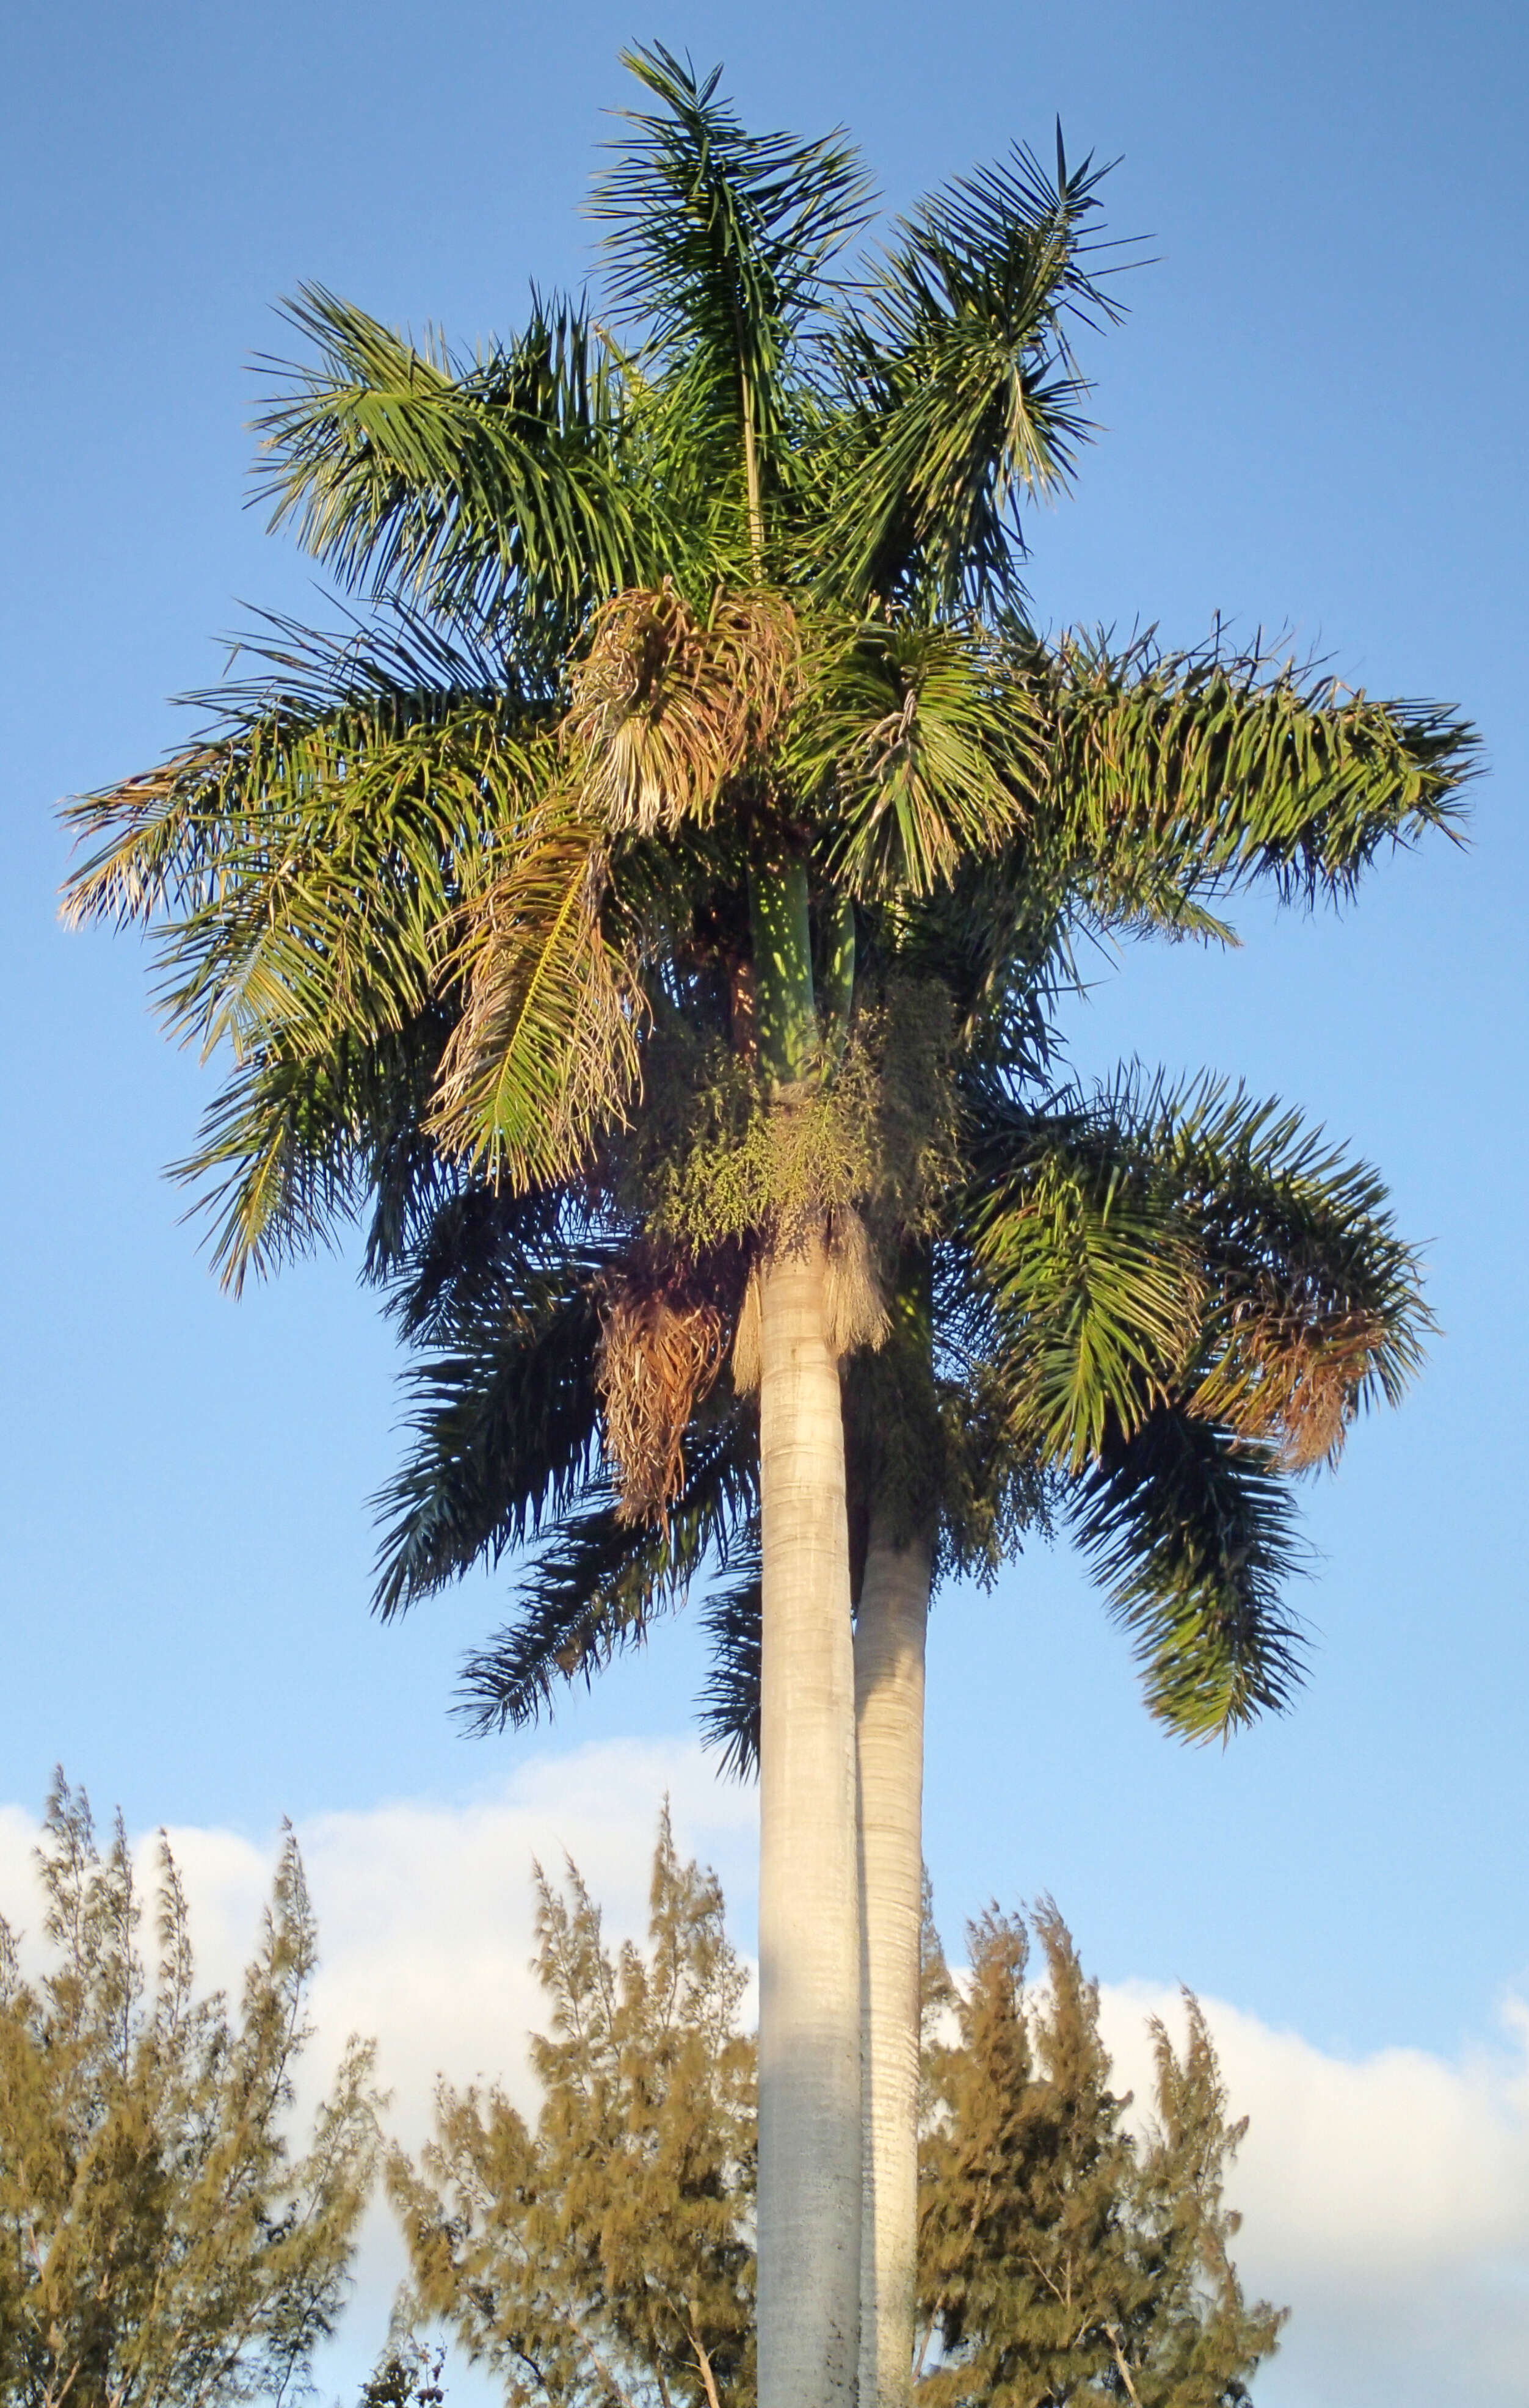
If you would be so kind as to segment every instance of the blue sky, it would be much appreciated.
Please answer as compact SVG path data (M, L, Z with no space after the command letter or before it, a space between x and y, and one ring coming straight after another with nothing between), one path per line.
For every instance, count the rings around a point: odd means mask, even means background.
M10 1135L0 1203L6 1378L0 1801L35 1811L55 1759L129 1816L246 1833L411 1797L465 1808L524 1763L526 1743L468 1743L447 1715L459 1653L495 1622L503 1585L484 1581L388 1631L368 1621L369 1496L396 1459L392 1344L345 1257L301 1266L237 1303L218 1295L162 1168L187 1147L210 1082L155 1031L138 944L59 931L57 796L151 763L190 724L164 697L214 681L244 603L325 615L310 567L248 508L252 355L284 347L271 304L306 278L465 346L523 313L528 282L579 283L593 265L579 205L633 34L716 60L755 123L849 124L893 207L1018 137L1111 158L1110 229L1148 237L1125 326L1088 348L1101 428L1072 498L1032 523L1034 609L1044 624L1157 622L1169 641L1273 627L1359 685L1458 702L1483 731L1492 770L1475 792L1472 844L1384 865L1341 921L1247 907L1237 953L1129 950L1068 1021L1079 1066L1212 1067L1295 1101L1385 1169L1403 1229L1425 1243L1441 1337L1404 1411L1359 1429L1340 1474L1310 1488L1312 1680L1293 1715L1218 1753L1176 1750L1143 1716L1126 1653L1067 1554L1029 1555L991 1595L943 1598L931 1636L928 1850L945 1919L1050 1889L1107 1982L1190 1983L1337 2054L1488 2046L1502 1997L1529 1985L1522 1855L1529 1782L1522 1524L1524 695L1525 21L1508 5L1075 6L672 6L651 26L599 1L571 13L462 0L121 9L13 0L0 53L6 328L0 1010ZM684 1741L700 1656L683 1621L559 1718L550 1744Z

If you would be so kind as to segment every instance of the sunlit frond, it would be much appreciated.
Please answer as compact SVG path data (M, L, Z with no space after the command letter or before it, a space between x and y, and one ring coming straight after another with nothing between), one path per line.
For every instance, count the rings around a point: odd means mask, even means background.
M973 854L993 854L1025 816L1024 794L1036 767L1028 695L987 649L977 630L958 625L930 629L900 620L875 619L818 644L799 714L783 749L781 767L796 789L823 810L829 872L857 896L918 898L949 880Z
M523 334L469 365L454 361L439 343L424 349L320 287L304 287L285 316L318 354L310 365L278 364L283 382L259 422L265 454L259 480L276 524L292 523L304 545L350 586L413 593L435 608L492 618L509 611L527 638L546 613L566 632L593 600L654 573L663 543L656 532L656 495L627 474L622 461L623 392L607 350L580 309L568 303L539 304Z
M1090 430L1081 409L1088 388L1069 348L1068 317L1111 320L1119 314L1088 265L1102 172L1089 162L1052 182L1029 150L1017 148L1006 161L952 184L912 213L844 320L840 351L852 409L842 435L842 496L823 550L828 590L856 600L927 586L943 606L1013 591L1023 545L1017 515L1021 495L1045 496L1067 480L1077 447Z
M690 425L726 436L748 498L757 547L763 538L762 497L768 489L794 481L788 437L796 409L787 377L794 350L823 306L825 274L830 260L864 221L870 186L856 156L838 134L811 142L786 135L751 136L718 93L720 69L702 79L660 45L626 53L624 62L661 104L659 112L623 111L625 130L613 146L614 163L597 184L591 211L605 230L612 306L618 321L638 327L650 373L683 391Z
M1426 829L1456 830L1461 789L1478 768L1479 739L1450 710L1426 702L1384 702L1310 678L1258 651L1233 656L1215 644L1199 652L1161 653L1148 636L1114 653L1103 639L1071 637L1050 652L1031 651L1030 671L1047 736L1044 797L1060 836L1075 851L1084 891L1104 916L1172 918L1178 901L1264 875L1288 895L1346 894L1383 847L1414 842Z
M601 914L609 880L609 857L602 831L566 793L555 793L522 823L466 913L454 964L463 987L462 1014L444 1058L432 1127L444 1148L519 1189L571 1176L585 1163L592 1133L622 1117L637 1087L642 998L636 959L608 936Z

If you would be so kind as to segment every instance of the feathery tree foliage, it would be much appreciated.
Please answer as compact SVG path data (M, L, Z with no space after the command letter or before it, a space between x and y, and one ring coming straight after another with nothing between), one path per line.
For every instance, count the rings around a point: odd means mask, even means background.
M224 2408L224 2403L302 2397L313 2350L334 2329L379 2148L371 2045L351 2041L306 2145L295 2153L289 2130L296 2065L310 2034L304 2007L317 1956L314 1921L295 1839L284 1842L258 1953L248 1968L237 2020L218 1995L196 1997L184 1889L166 1842L161 1841L156 1974L151 1986L137 1937L142 1913L121 1817L103 1854L85 1796L56 1778L37 1856L47 1900L48 1972L23 1979L15 1936L0 1920L0 2400L27 2408Z
M437 2134L416 2169L395 2148L387 2179L408 2242L413 2281L399 2320L440 2319L469 2355L498 2377L511 2408L684 2401L700 2408L749 2408L755 2397L753 2315L754 2047L736 2026L744 1976L727 1940L716 1881L678 1859L666 1808L653 1861L648 1952L627 1943L614 1958L601 1938L600 1913L571 1864L563 1893L536 1867L538 1973L551 2008L552 2030L530 2042L543 2103L533 2128L501 2091L437 2092Z
M1031 1919L1045 1954L1045 1985L1026 1993L1029 1935L1024 1918L990 1913L969 1929L970 1972L959 1990L948 1979L933 1934L926 1943L926 2010L957 2026L955 2043L926 2038L929 2115L920 2190L918 2401L933 2408L1066 2408L1066 2402L1118 2401L1134 2408L1242 2408L1248 2379L1274 2348L1284 2313L1246 2301L1228 2248L1241 2219L1224 2205L1224 2175L1247 2128L1231 2122L1212 2041L1198 2001L1187 1995L1188 2038L1180 2055L1160 2019L1152 2019L1156 2121L1139 2137L1123 2120L1131 2100L1110 2091L1111 2063L1100 2031L1098 1986L1084 1978L1070 1934L1049 1901Z
M393 2366L406 2372L416 2329L434 2324L502 2385L510 2408L686 2401L698 2408L752 2408L753 2044L736 2028L742 1985L714 1879L678 1860L666 1811L655 1852L648 1949L610 1952L597 1907L573 1866L560 1893L537 1869L538 1972L551 2010L552 2033L531 2042L543 2103L532 2127L501 2092L438 2092L436 2135L417 2166L395 2149L388 2184L409 2246L412 2279L397 2310ZM1204 2015L1189 1995L1183 2050L1153 2021L1156 2118L1142 2131L1128 2126L1099 2027L1099 1999L1049 1903L1033 1917L1048 1978L1028 1989L1026 1921L991 1914L970 1930L970 1970L955 1984L926 1914L918 2403L927 2408L1134 2401L1140 2408L1237 2408L1284 2315L1244 2300L1229 2250L1240 2219L1223 2204L1224 2176L1247 2126L1232 2122Z

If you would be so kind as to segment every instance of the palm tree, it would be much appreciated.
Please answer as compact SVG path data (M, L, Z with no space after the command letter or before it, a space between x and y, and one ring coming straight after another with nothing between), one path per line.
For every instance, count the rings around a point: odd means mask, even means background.
M843 2401L854 2386L860 2249L860 2001L849 1522L838 1365L888 1321L867 1228L932 1237L964 1106L927 994L892 980L855 1022L857 949L950 892L967 862L996 866L996 980L1037 916L1207 927L1203 890L1259 871L1320 887L1348 883L1380 846L1448 822L1469 745L1444 713L1313 692L1261 664L1161 663L1034 637L1022 617L1018 500L1063 483L1085 423L1068 319L1113 315L1089 258L1098 174L1017 154L925 203L851 282L832 265L867 214L867 184L843 141L750 136L707 81L658 50L628 60L656 107L630 117L599 192L616 335L572 305L539 303L519 337L469 364L413 346L331 295L309 292L293 313L318 361L295 374L264 422L275 515L374 607L342 640L267 627L256 677L218 695L211 729L161 768L76 807L94 853L70 888L76 916L161 921L167 1017L236 1062L187 1172L212 1183L218 1261L233 1284L371 1203L370 1262L382 1275L461 1231L502 1304L500 1356L535 1372L509 1417L532 1439L479 1543L564 1506L563 1644L532 1678L588 1660L617 1614L718 1535L743 1546L756 1483L760 1574L761 1960L760 2397L765 2408ZM466 1531L420 1495L394 1599ZM1192 1368L1185 1315L1141 1368L1157 1407ZM409 1310L447 1329L472 1284L426 1278ZM1111 1398L1074 1471L1142 1437ZM994 1328L1028 1308L994 1219ZM924 1135L900 1155L886 1099L913 1093ZM724 1407L715 1378L730 1345L741 1380L758 1404ZM1043 1461L1062 1455L1042 1381L1031 1399ZM1005 1162L1020 1223L1033 1167L1017 1138ZM584 1498L594 1428L614 1497Z

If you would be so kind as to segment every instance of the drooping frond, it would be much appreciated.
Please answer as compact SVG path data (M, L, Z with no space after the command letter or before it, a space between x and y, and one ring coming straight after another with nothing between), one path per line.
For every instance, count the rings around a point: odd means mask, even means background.
M844 322L840 353L851 408L839 448L840 497L822 552L826 590L855 603L924 587L942 607L1012 592L1023 544L1017 513L1021 495L1044 496L1067 480L1077 446L1089 431L1081 408L1088 389L1068 344L1068 317L1118 318L1088 264L1102 173L1089 160L1069 176L1059 146L1059 177L1054 183L1027 149L947 187L913 212Z
M627 475L622 459L623 395L606 349L580 309L565 302L538 307L521 336L468 365L455 362L438 345L423 349L320 287L305 287L284 314L318 354L310 366L280 365L284 383L259 421L265 454L260 481L272 505L272 524L291 523L305 546L352 588L412 593L434 609L490 621L509 613L530 650L540 623L550 619L555 649L594 600L653 574L659 561L653 523L656 496Z
M621 1118L637 1086L643 999L634 953L609 936L602 912L609 879L609 856L602 830L588 818L577 797L555 791L522 822L464 917L453 967L462 984L461 1015L444 1057L432 1127L442 1146L518 1189L570 1177L584 1165L593 1132Z
M416 1141L449 1025L445 1014L428 1009L401 1029L361 1038L341 1030L327 1051L291 1049L278 1037L249 1051L205 1118L195 1150L175 1167L175 1176L198 1191L193 1209L210 1222L212 1264L225 1285L238 1294L251 1269L263 1276L286 1261L333 1240L385 1181L394 1211L408 1216L435 1183L436 1166L429 1149Z
M1307 680L1259 651L1230 656L1216 643L1198 652L1162 653L1148 636L1114 653L1103 638L1068 638L1051 652L1031 651L1030 672L1046 738L1044 798L1058 837L1075 856L1084 893L1103 916L1169 921L1203 890L1214 893L1255 877L1270 877L1284 895L1345 895L1384 846L1412 843L1429 827L1456 830L1460 790L1477 769L1479 739L1451 711L1428 702L1380 702L1325 680Z
M1225 1736L1262 1713L1285 1708L1303 1676L1301 1627L1283 1603L1283 1591L1300 1566L1290 1491L1267 1448L1233 1438L1176 1403L1160 1403L1128 1440L1112 1434L1075 1493L1075 1526L1116 1614L1132 1635L1150 1711L1185 1740Z
M377 1608L386 1619L455 1580L478 1561L495 1562L574 1502L599 1462L599 1408L594 1377L599 1332L598 1279L602 1258L570 1254L553 1268L526 1274L498 1306L461 1332L454 1352L431 1357L411 1374L412 1448L403 1466L375 1501L386 1523L378 1558Z
M987 1122L972 1136L973 1181L965 1229L975 1264L995 1299L997 1361L1007 1389L1015 1430L1034 1444L1043 1459L1079 1472L1097 1456L1112 1426L1132 1434L1194 1359L1204 1305L1204 1274L1172 1198L1143 1176L1131 1158L1114 1159L1087 1125L1063 1116L1026 1115L991 1096Z
M1005 1367L1021 1425L1036 1429L1048 1452L1079 1466L1101 1441L1103 1413L1127 1434L1171 1391L1211 1424L1246 1438L1268 1440L1291 1469L1335 1457L1354 1416L1376 1397L1395 1403L1421 1362L1430 1324L1414 1252L1397 1237L1380 1181L1303 1125L1297 1114L1204 1078L1178 1090L1133 1074L1091 1093L1054 1095L1043 1110L1029 1114L991 1088L972 1088L971 1156L976 1188L973 1256L991 1286L998 1359ZM1109 1201L1102 1216L1119 1266L1102 1274L1105 1240L1074 1236L1051 1202L1059 1178ZM1129 1281L1134 1245L1172 1282L1185 1319L1154 1323ZM1124 1280L1135 1344L1121 1345L1099 1293ZM1067 1227L1073 1270L1064 1277L1058 1226ZM1055 1421L1046 1419L1046 1378L1057 1386Z
M700 1726L703 1744L720 1751L722 1770L742 1781L757 1773L759 1751L762 1587L757 1529L753 1526L736 1555L736 1576L708 1600L701 1618L712 1643L712 1656L701 1697Z
M463 1666L463 1706L479 1730L524 1727L550 1710L558 1684L589 1677L619 1650L640 1643L653 1615L680 1604L708 1558L724 1570L749 1542L757 1503L757 1423L747 1409L719 1398L690 1448L685 1486L663 1525L623 1521L610 1488L598 1484L520 1574L515 1619Z
M1397 1235L1378 1175L1304 1126L1297 1112L1204 1079L1176 1093L1155 1085L1138 1098L1132 1140L1160 1185L1176 1193L1204 1269L1207 1312L1200 1359L1206 1365L1190 1402L1196 1412L1244 1436L1270 1440L1295 1470L1336 1457L1353 1417L1373 1399L1395 1404L1421 1366L1432 1318L1422 1302L1418 1255Z
M668 583L656 590L623 592L594 619L588 651L574 669L564 735L572 749L580 792L592 815L611 829L675 835L687 821L704 825L712 819L725 784L761 754L794 697L800 666L800 645L794 612L781 595L717 593L703 622Z

